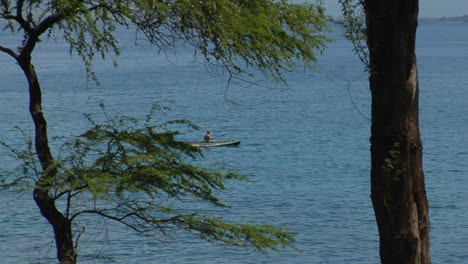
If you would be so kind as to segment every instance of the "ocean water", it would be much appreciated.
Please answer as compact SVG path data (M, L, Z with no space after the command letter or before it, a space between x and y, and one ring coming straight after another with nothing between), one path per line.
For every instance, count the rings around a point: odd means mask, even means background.
M285 75L289 87L282 87L261 78L255 79L261 86L228 86L225 78L208 73L200 63L195 62L189 49L180 49L175 56L157 56L157 50L140 41L135 47L132 33L121 32L119 67L115 70L110 61L96 61L95 70L101 82L99 86L86 80L86 73L77 55L69 58L66 43L42 43L33 58L43 87L43 102L51 136L76 135L88 126L82 114L98 112L101 101L111 111L138 117L144 117L153 103L163 100L175 100L168 117L172 119L189 119L203 128L197 133L186 135L184 140L200 140L206 129L224 139L241 139L240 147L205 150L206 162L218 161L227 163L252 179L254 183L231 183L229 192L220 194L221 198L233 207L225 210L201 208L232 221L280 225L293 230L297 239L296 245L302 252L286 249L266 256L249 250L208 243L193 237L178 233L150 238L139 235L121 226L101 220L80 219L80 224L87 224L86 231L79 242L79 263L182 263L187 264L254 263L379 263L378 235L370 199L369 169L370 101L366 73L347 42L337 32L332 35L336 40L319 60L317 72L301 69ZM424 151L424 165L431 217L431 246L433 263L468 263L468 227L467 177L468 142L468 77L466 70L468 59L468 24L421 23L418 30L417 49L421 95L420 114ZM52 231L37 209L30 194L26 194L14 203L7 203L14 195L3 190L0 194L0 257L2 263L56 263ZM17 146L23 140L15 125L20 127L32 134L32 124L27 109L28 98L26 82L17 65L4 54L0 54L0 129L3 141ZM4 149L0 149L0 168L9 169L16 163L7 157ZM0 38L12 44L15 39L1 31Z

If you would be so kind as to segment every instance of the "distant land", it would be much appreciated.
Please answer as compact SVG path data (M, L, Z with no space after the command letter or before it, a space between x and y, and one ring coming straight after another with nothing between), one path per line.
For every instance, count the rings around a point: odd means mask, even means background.
M452 17L445 17L447 16L437 18L429 17L421 17L420 16L419 21L424 22L432 22L451 23L461 23L465 22L468 23L468 15L462 15L464 16Z
M419 22L448 23L468 23L468 15L464 15L462 16L458 16L450 17L446 16L440 17L419 17ZM341 21L344 19L341 17L335 17L334 20L337 21Z

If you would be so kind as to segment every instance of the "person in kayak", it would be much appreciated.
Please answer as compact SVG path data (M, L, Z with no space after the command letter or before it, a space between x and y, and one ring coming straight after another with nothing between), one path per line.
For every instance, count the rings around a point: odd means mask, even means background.
M207 131L207 132L204 137L204 142L206 143L213 142L215 142L210 140L217 138L216 137L212 137L210 131Z

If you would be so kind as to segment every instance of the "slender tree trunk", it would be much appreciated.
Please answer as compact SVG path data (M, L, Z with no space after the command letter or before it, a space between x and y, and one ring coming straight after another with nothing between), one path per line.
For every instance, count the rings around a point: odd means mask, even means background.
M370 55L370 87L372 95L371 161L371 197L379 230L381 262L385 264L431 264L429 250L429 221L428 206L422 166L422 144L420 138L418 115L418 98L419 94L417 65L415 51L415 43L418 13L418 0L364 0L364 6L366 14L368 43Z
M25 74L29 85L30 101L30 113L34 122L35 128L35 142L36 152L45 173L41 176L34 190L34 199L42 214L49 222L53 226L57 250L57 257L60 263L68 264L72 264L76 263L76 256L73 244L71 225L70 221L56 208L55 201L49 196L48 192L50 188L50 183L44 183L48 177L53 177L56 171L50 167L55 163L48 144L47 124L42 111L42 101L41 90L34 67L31 63L30 56L18 57L18 62Z

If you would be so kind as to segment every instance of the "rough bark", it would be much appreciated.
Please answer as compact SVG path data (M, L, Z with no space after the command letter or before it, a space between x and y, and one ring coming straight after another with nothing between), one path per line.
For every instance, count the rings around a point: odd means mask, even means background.
M40 85L34 67L31 63L30 55L24 53L18 57L18 62L24 73L27 79L29 87L30 101L29 108L35 127L35 142L36 152L45 173L40 178L33 193L34 199L42 214L53 227L55 237L57 252L57 257L61 264L72 264L76 263L76 256L73 241L71 225L70 221L58 210L55 204L55 200L50 197L48 191L51 187L44 183L47 178L53 176L55 171L49 167L54 164L54 159L51 153L48 141L47 128L47 123L42 110L42 98Z
M370 86L372 97L371 158L371 197L379 230L381 262L385 264L431 264L429 250L429 224L428 205L422 165L422 145L420 137L418 113L419 88L415 46L418 12L418 0L365 0L364 5L366 16L368 43L370 59Z

